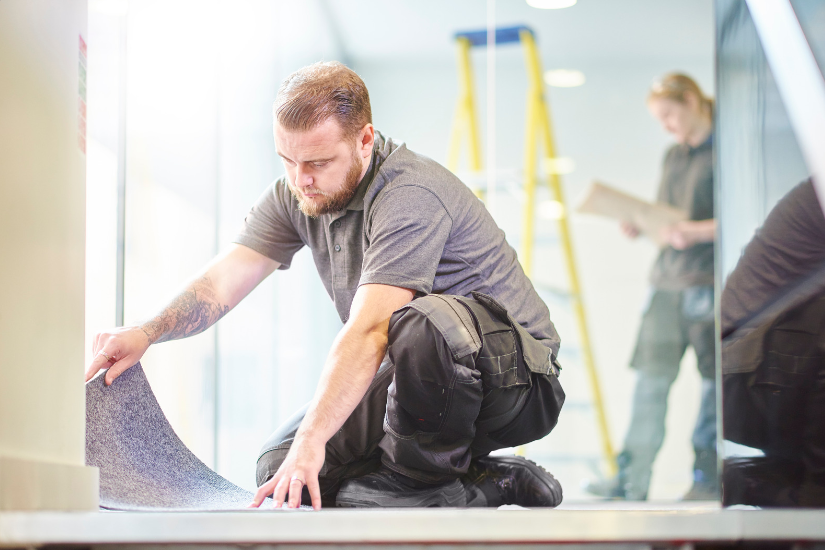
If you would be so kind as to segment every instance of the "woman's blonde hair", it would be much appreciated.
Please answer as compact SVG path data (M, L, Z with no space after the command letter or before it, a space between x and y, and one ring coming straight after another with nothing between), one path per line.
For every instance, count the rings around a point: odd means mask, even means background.
M699 86L693 79L686 75L678 73L668 73L653 83L648 93L647 102L658 99L667 99L681 103L686 103L685 94L689 92L695 95L699 101L701 107L707 107L712 113L714 105L714 100L710 97L705 95Z

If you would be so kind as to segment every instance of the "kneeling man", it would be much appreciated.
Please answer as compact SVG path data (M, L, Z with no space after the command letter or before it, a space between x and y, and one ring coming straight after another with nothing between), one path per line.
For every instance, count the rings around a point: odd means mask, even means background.
M337 62L314 64L295 72L281 86L274 107L274 142L288 173L269 187L250 212L234 246L211 262L196 280L158 316L140 326L120 328L95 336L95 358L87 370L87 379L108 366L107 384L139 360L151 344L196 334L211 326L276 269L287 269L296 251L308 245L319 273L344 324L331 349L313 400L268 440L258 462L258 489L253 506L272 494L276 506L306 503L353 507L558 505L562 489L551 475L523 457L488 457L490 452L543 438L555 426L564 398L556 359L560 342L546 307L519 265L515 253L483 205L449 170L374 131L367 88L355 73Z

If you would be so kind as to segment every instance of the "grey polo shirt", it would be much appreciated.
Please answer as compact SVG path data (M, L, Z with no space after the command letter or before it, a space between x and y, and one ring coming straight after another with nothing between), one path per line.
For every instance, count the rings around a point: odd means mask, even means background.
M658 200L688 212L690 220L705 220L714 218L713 156L712 137L696 148L686 145L675 145L666 153ZM663 248L651 272L651 283L655 288L672 291L679 291L692 286L712 286L714 282L714 243L700 243L684 250L678 250L668 246Z
M800 355L811 353L806 348L818 337L821 293L812 297L798 294L797 286L825 264L825 218L812 182L809 180L798 185L777 203L745 249L738 263L727 279L721 297L722 364L724 374L752 372L772 356L772 367L779 363L799 374L805 364ZM788 308L753 325L753 316L761 312L775 300L792 296L797 294L792 300L796 313L787 319ZM807 303L806 310L800 310L801 303ZM809 290L821 292L821 286Z
M798 185L777 203L745 249L738 263L727 279L721 298L721 317L723 337L747 319L761 310L770 302L813 272L825 263L825 218L811 179Z
M515 252L484 206L456 176L433 160L410 151L377 132L371 163L352 200L344 210L312 218L303 214L287 186L285 177L276 180L262 195L247 216L242 230L235 242L255 250L280 263L283 270L288 268L295 253L305 245L310 248L318 271L342 321L347 321L354 296L360 285L374 283L408 288L420 295L432 293L469 296L473 290L490 295L504 306L514 319L557 356L560 340L549 317L549 311L522 270Z

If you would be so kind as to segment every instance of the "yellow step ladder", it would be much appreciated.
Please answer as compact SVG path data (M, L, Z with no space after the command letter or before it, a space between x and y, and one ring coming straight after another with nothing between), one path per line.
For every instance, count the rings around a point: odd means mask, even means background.
M604 459L610 476L617 472L614 450L612 446L596 367L592 352L582 295L559 171L556 167L556 154L549 107L545 99L541 65L533 31L526 26L500 27L495 30L495 45L521 42L523 47L529 85L526 103L526 125L524 167L524 190L526 197L524 209L522 235L519 255L521 264L526 274L530 277L533 262L535 201L537 178L537 149L541 145L548 185L553 198L563 207L557 221L570 287L569 293L580 338L583 362L589 377ZM453 124L448 157L448 168L455 173L458 168L462 143L465 139L469 146L468 162L470 171L480 172L482 167L470 52L473 46L487 46L487 30L456 33L459 80L459 97ZM483 198L483 190L473 189L477 196Z

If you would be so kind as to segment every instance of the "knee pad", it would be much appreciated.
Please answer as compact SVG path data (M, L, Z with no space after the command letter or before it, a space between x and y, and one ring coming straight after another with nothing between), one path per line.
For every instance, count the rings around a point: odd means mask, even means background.
M441 339L445 342L453 358L457 360L476 352L481 348L482 342L473 320L468 311L451 296L429 295L412 301L394 313L390 320L389 329L390 347L396 341L403 339L413 345L413 340L422 339L425 345ZM424 328L428 322L436 331Z

